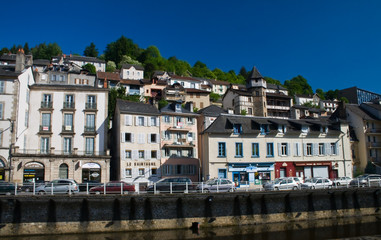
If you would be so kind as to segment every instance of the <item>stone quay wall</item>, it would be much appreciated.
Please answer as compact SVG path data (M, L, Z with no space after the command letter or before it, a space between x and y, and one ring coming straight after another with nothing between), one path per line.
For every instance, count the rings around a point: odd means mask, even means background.
M258 192L202 194L165 194L155 195L151 194L131 195L95 195L15 196L0 196L0 236L83 233L134 231L142 231L163 229L196 228L242 225L252 225L287 222L298 222L325 219L341 219L349 217L375 216L380 215L381 198L381 188L364 188L358 189L300 191L280 192Z

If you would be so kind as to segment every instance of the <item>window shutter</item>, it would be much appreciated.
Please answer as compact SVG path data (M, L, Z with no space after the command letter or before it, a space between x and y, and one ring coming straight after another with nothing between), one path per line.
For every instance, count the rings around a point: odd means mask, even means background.
M293 156L291 154L291 150L290 145L288 142L286 146L287 152L287 156Z
M121 142L124 143L125 141L125 134L127 133L122 132L121 135Z
M147 117L147 125L150 126L151 126L151 117Z
M131 143L134 143L134 135L135 134L131 133Z
M303 143L303 152L304 156L307 156L307 147L306 143Z
M127 125L130 126L132 125L132 116L130 115L126 116L129 118L127 118L128 120Z
M134 160L138 159L138 150L132 150L132 159Z
M276 144L278 145L278 156L281 156L281 143Z
M150 150L144 150L144 159L146 160L150 158L149 154L150 152Z
M318 155L319 151L319 147L318 143L313 143L313 155L316 156Z
M149 125L147 123L147 117L144 117L144 126L145 126Z
M135 126L138 126L139 122L138 121L138 116L135 116Z
M159 149L157 152L157 158L158 160L162 157L160 157L161 151Z
M128 124L128 115L124 115L124 125L127 126Z
M150 143L151 143L151 139L150 135L152 134L147 134L147 142Z
M156 134L156 142L154 143L159 143L160 141L159 142L160 138L160 134Z
M339 144L337 143L335 144L336 150L336 155L339 155Z
M299 156L297 155L298 153L298 143L294 143L294 156Z
M158 116L156 119L156 126L160 126L160 118Z
M326 155L330 155L330 144L328 143L324 143L324 154Z

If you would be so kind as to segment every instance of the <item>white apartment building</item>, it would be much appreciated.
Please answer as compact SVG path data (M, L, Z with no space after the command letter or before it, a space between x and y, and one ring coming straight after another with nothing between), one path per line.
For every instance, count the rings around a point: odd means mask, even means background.
M110 155L107 146L107 134L108 90L85 86L79 86L44 84L35 84L30 86L29 101L29 113L25 119L23 135L18 136L12 155L13 175L13 180L19 183L31 181L48 181L60 178L69 178L81 182L92 181L107 182L109 178Z
M133 102L118 99L113 120L113 139L115 140L112 152L112 164L113 178L134 184L146 185L151 182L156 182L160 177L160 161L161 157L160 150L160 113L156 107L148 104Z
M206 178L221 177L230 179L236 182L248 182L258 184L262 181L266 181L281 177L292 176L307 178L320 176L332 178L344 176L352 177L352 165L349 138L346 134L349 127L346 123L320 120L287 120L272 118L260 118L221 114L202 134L202 154L203 174Z

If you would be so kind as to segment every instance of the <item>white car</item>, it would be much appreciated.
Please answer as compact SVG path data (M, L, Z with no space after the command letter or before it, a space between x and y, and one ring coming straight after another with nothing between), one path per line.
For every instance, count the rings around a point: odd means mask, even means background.
M352 179L353 178L347 177L340 177L333 180L333 185L336 186L345 185L349 185Z
M234 192L236 189L235 182L234 184L231 180L223 178L216 178L212 179L209 179L207 182L200 184L197 185L197 189L198 191L207 192Z
M75 180L71 179L58 179L52 181L48 183L37 187L35 190L38 194L48 194L53 193L51 194L62 193L77 193L79 192L79 188L78 184Z
M299 189L299 185L297 181L295 181L295 179L291 177L286 177L288 178L281 178L277 179L272 182L267 183L263 186L265 190L295 190Z
M304 183L302 185L301 183L301 188L304 189L331 189L333 185L333 183L330 179L326 178L323 178L320 177L316 178L306 179Z

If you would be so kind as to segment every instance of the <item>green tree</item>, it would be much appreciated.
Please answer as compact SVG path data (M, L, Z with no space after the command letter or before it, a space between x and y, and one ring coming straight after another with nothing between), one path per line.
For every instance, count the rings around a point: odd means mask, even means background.
M116 63L120 63L122 59L122 56L125 55L131 56L131 58L136 59L141 53L142 49L139 48L137 44L135 44L132 40L127 38L123 36L122 35L119 39L114 42L111 43L106 46L106 50L104 52L106 62L107 61L113 61Z
M50 60L53 56L57 56L62 54L62 51L60 47L57 43L50 43L47 45L44 43L42 43L31 49L32 54L34 59L48 59Z
M173 56L169 58L167 62L166 71L170 72L174 72L176 75L183 76L189 76L189 75L191 68L190 64L187 62L182 60L178 60L175 56Z
M206 64L202 63L201 61L197 61L194 65L192 69L191 70L192 76L197 77L211 79L216 79L216 77L213 73L212 71L207 68Z
M106 65L106 72L114 72L116 70L116 66L115 62L111 61L108 61Z
M161 55L159 49L155 46L149 46L148 48L144 50L138 58L139 61L144 63L145 62L149 59L156 58L161 58Z
M214 102L218 101L219 100L221 96L219 94L212 92L211 92L209 96L211 101Z
M341 97L340 100L341 101L345 103L349 103L349 100L345 97Z
M96 74L96 67L92 64L89 63L84 65L83 64L82 68L88 70L90 73L95 74Z
M245 67L243 66L242 66L239 72L239 76L240 75L245 79L247 79L249 77L250 71L247 71Z
M330 90L325 93L325 98L331 100L338 99L338 89L334 90Z
M83 54L85 55L83 56L92 57L98 57L99 52L98 51L96 48L95 44L92 41L89 46L86 47Z
M270 77L264 77L264 79L265 79L267 83L269 83L282 86L281 82L278 80L274 79Z
M7 48L5 47L0 50L0 55L7 54L11 51Z
M158 104L158 108L161 109L169 104L168 101L167 101L163 99L162 99L160 100L159 100Z
M241 115L246 116L247 115L247 111L244 109L242 109L240 113Z
M27 41L24 45L23 49L25 54L29 54L30 53L30 49L28 44Z
M299 75L298 76L291 79L292 80L287 80L284 82L284 86L286 87L288 91L290 96L294 96L296 94L300 94L311 95L313 94L313 90L312 89L305 78Z
M319 97L321 100L325 100L325 96L323 95L325 95L323 90L319 88L315 90L317 91L315 92Z
M121 62L119 63L119 67L120 69L122 65L125 64L141 65L143 64L138 61L133 59L130 56L124 55L123 54Z

